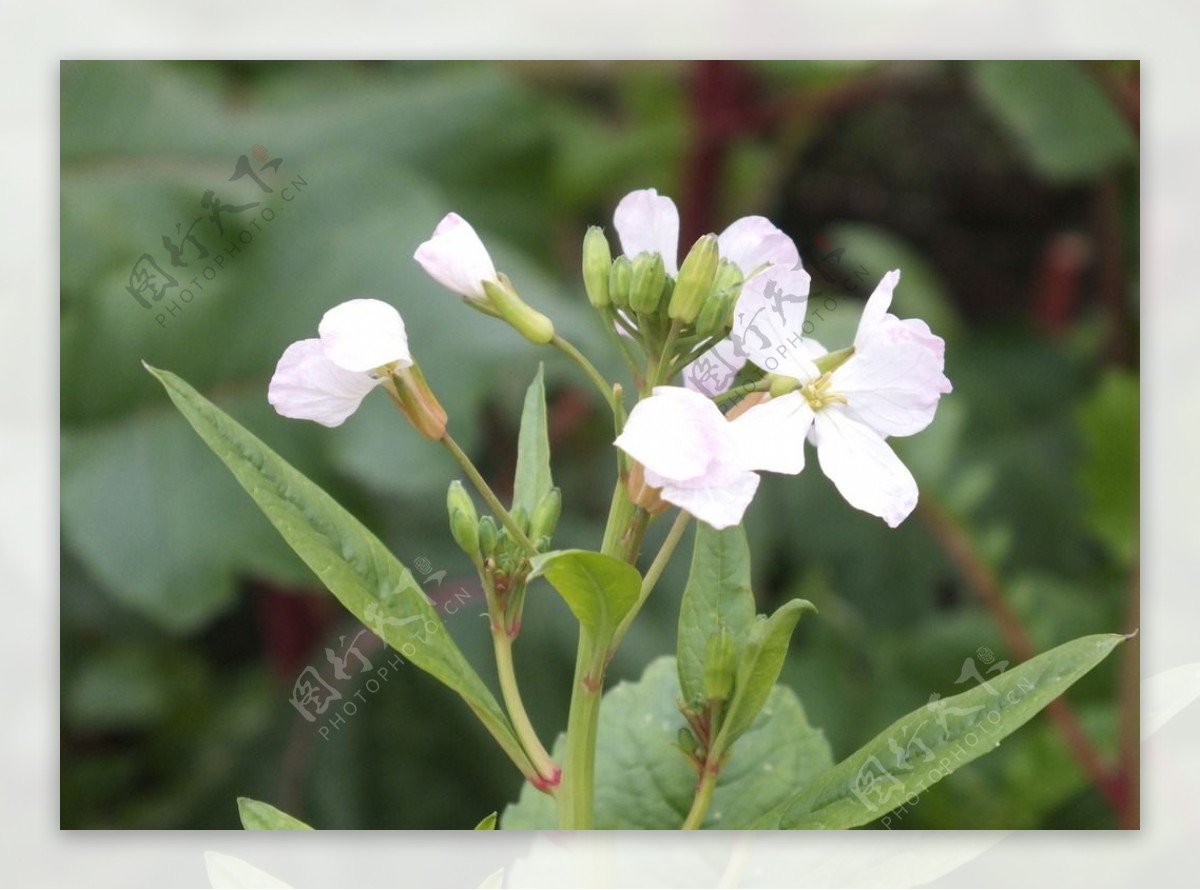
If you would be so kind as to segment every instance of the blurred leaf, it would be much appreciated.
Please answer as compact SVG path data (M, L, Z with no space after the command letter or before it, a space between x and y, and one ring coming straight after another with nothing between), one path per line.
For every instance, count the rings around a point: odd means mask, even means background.
M310 826L295 818L268 804L240 796L237 801L239 813L244 830L313 830Z
M528 389L523 408L519 435L512 507L524 509L526 517L532 517L537 507L553 485L550 466L550 449L547 430L544 380L544 367L539 363L538 373Z
M895 722L862 748L802 790L758 826L794 829L844 829L871 822L971 761L993 750L1004 737L1015 731L1101 661L1125 638L1117 634L1087 636L1059 646L995 677L965 693L940 700L937 710L947 725L942 730L931 706L924 706ZM898 761L909 764L906 770L897 765Z
M497 828L498 820L498 813L493 812L486 816L475 826L474 830L494 830Z
M750 584L750 556L745 530L740 525L719 531L704 523L696 523L695 541L690 573L680 607L677 646L677 659L680 687L686 704L703 698L706 656L709 641L723 629L727 632L736 651L742 651L755 617L755 603Z
M1048 179L1058 181L1077 181L1094 176L1136 156L1137 143L1128 126L1111 103L1101 87L1080 62L1061 60L984 60L970 63L975 84L985 103L1017 140L1036 171Z
M673 658L661 657L651 663L637 683L621 682L606 693L601 705L597 745L596 829L678 829L692 804L696 773L675 745L678 731L685 725L677 706L677 671ZM811 779L832 766L832 757L822 732L810 726L800 702L790 690L776 686L753 727L742 737L721 774L704 826L709 829L747 829L759 814L786 800L790 789ZM524 787L519 801L506 808L501 822L504 829L552 829L557 825L553 800L529 787ZM560 752L564 741L561 735L554 749Z
M502 709L450 637L440 617L406 568L353 516L261 442L178 377L164 370L148 369L158 378L180 411L258 505L288 543L349 611L402 655L459 694L518 765L526 759Z
M1078 410L1078 423L1084 446L1084 459L1078 468L1078 480L1086 498L1087 508L1084 519L1124 565L1131 565L1138 547L1139 499L1139 384L1136 377L1126 372L1114 370L1104 376L1094 391Z

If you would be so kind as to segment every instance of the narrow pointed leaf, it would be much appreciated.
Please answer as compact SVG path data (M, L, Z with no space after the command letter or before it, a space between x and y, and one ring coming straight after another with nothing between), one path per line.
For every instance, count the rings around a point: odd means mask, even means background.
M966 764L987 753L1103 660L1125 637L1110 634L1083 637L1050 650L1013 669L985 678L987 684L948 698L935 700L895 722L868 744L799 791L787 804L778 808L756 826L761 828L818 829L848 828L872 822Z
M237 801L240 819L245 830L313 830L310 826L269 804L240 796Z
M514 509L522 508L527 516L532 516L538 505L553 485L550 467L550 451L548 438L544 383L544 368L540 363L538 371L526 394L519 433L517 458L512 505Z
M804 611L816 611L815 606L806 600L797 599L784 604L769 618L761 617L753 625L739 664L734 697L723 720L720 735L723 746L730 745L751 726L766 702L782 670L792 633Z
M221 459L290 546L348 610L412 664L430 674L459 694L522 769L529 765L505 715L485 684L467 661L411 574L369 530L321 489L175 374L146 366L164 386L173 402L208 446Z
M497 828L498 818L498 812L493 812L486 816L475 826L474 830L494 830Z

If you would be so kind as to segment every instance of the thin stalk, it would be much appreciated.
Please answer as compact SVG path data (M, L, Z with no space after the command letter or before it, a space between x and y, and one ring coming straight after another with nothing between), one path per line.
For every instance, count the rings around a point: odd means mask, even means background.
M474 486L487 503L495 515L524 550L531 555L537 552L536 548L525 533L520 528L476 468L470 459L448 432L442 436L441 441L458 462Z
M609 407L615 412L616 408L615 399L611 386L586 357L568 341L556 334L550 342L554 346L567 355L581 368L601 393Z
M716 404L720 405L752 393L768 391L771 383L765 378L751 385L743 385L737 386L711 397Z
M493 616L491 624L494 650L502 696L516 735L545 785L538 785L545 792L554 795L561 771L540 741L523 704L516 678L513 657L513 639L505 630L503 616Z
M718 772L710 768L706 763L697 784L693 804L682 826L683 830L696 830L700 828L710 805L717 784Z
M683 536L691 517L686 511L680 510L659 551L644 576L638 600L618 627L609 649L610 653L615 652L617 648L646 601L666 567Z

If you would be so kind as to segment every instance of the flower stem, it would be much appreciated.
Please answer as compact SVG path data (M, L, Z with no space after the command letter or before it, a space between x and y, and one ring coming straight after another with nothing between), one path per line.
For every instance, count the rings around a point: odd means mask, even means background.
M524 550L531 555L537 552L535 547L528 537L519 527L466 454L447 431L442 437L441 441L458 462L474 486L487 503L495 515Z
M716 395L711 398L716 404L720 405L751 393L768 391L770 385L769 381L765 378L752 384L745 384L737 386Z
M610 654L615 651L643 606L670 560L686 529L691 517L686 511L680 510L658 553L644 576L638 600L618 627L609 648Z
M513 639L505 629L502 616L493 615L491 623L494 650L502 696L516 735L545 785L538 786L547 793L554 794L561 772L557 765L541 743L524 707L516 679L513 658Z
M696 830L700 828L711 802L717 784L718 772L710 768L706 762L697 784L695 795L692 806L682 826L683 830Z
M615 398L612 387L586 357L574 346L562 337L556 334L550 342L554 346L567 355L580 367L595 385L602 395L607 405L615 412L616 408Z

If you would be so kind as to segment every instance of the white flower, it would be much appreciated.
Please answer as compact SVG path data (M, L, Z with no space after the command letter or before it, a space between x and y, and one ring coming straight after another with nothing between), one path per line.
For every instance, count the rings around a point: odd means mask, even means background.
M338 426L356 410L367 393L387 379L391 368L406 368L413 364L402 318L392 306L376 299L355 299L343 303L326 312L319 326L319 339L306 339L292 343L281 356L269 386L268 400L278 413L289 418L312 420L328 427Z
M614 223L624 255L632 260L644 252L661 254L667 275L675 276L678 272L679 213L674 203L669 197L659 196L654 188L630 192L619 203L614 212Z
M804 466L803 450L790 447L777 436L782 421L775 416L779 409L770 403L752 408L731 422L709 398L681 387L660 386L633 408L615 444L644 466L645 484L661 490L661 498L719 529L739 524L761 481L755 469L797 474Z
M486 247L470 224L456 213L449 213L437 226L431 238L420 245L414 254L414 258L430 276L448 289L460 294L469 300L486 303L488 299L483 286L484 281L498 282L498 275Z
M749 359L769 372L796 378L802 387L760 407L775 406L774 420L779 424L776 435L791 440L791 448L802 449L805 432L814 441L822 470L852 506L881 518L894 528L914 510L918 495L914 478L885 441L888 436L909 436L925 428L932 421L940 396L952 390L944 372L944 342L920 319L901 320L887 311L901 273L893 271L884 276L865 306L849 359L823 375L814 362L812 342L801 339L799 329L789 330L768 320L764 327L768 345L749 344Z

